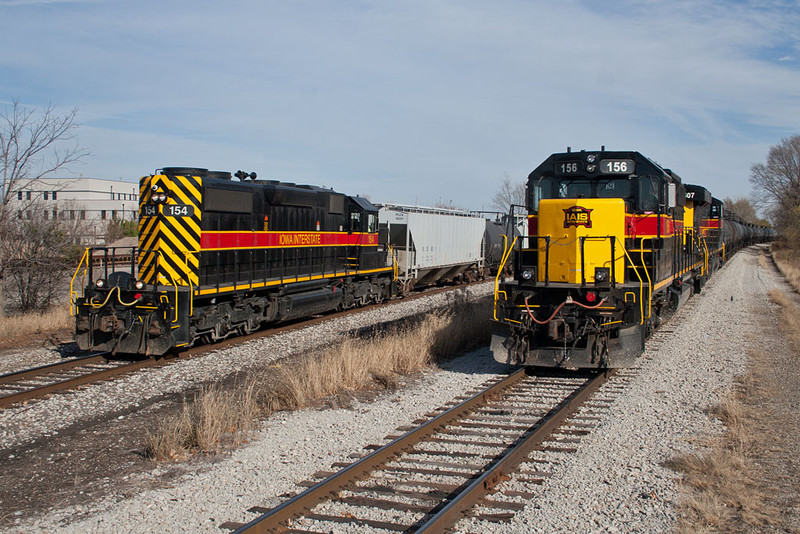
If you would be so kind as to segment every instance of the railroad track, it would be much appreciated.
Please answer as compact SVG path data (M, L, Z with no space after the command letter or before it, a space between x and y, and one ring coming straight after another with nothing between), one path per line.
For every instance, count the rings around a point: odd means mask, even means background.
M107 360L108 353L90 355L11 373L0 375L0 409L30 400L44 397L51 394L76 388L83 385L108 379L146 367L163 364L159 361L147 359L135 361Z
M344 316L395 303L403 300L395 300L384 303L375 304L333 313L296 320L280 326L269 326L251 334L231 337L212 344L198 346L187 349L168 357L156 359L148 358L131 361L108 359L109 353L95 354L1 375L0 376L0 409L4 409L20 403L45 397L52 394L67 391L81 386L114 378L145 368L168 365L180 360L198 356L202 354L263 337L267 337L321 323L332 318ZM404 300L411 300L461 288L469 284L464 284L424 291L405 297ZM357 333L365 334L369 329L360 329Z
M596 391L614 372L587 375L565 373L534 376L520 370L472 395L453 401L410 430L403 435L387 437L389 444L367 446L372 452L350 464L333 464L343 469L335 473L319 472L315 478L328 477L320 481L306 481L298 484L309 488L273 508L255 506L247 511L261 515L247 523L227 522L219 526L240 533L283 532L316 533L342 529L344 523L352 529L377 529L400 532L444 532L466 515L479 522L507 521L532 495L527 491L513 488L520 485L541 483L546 468L530 457L535 451L572 452L574 443L593 426L598 418L591 410L611 404L609 398L592 400Z

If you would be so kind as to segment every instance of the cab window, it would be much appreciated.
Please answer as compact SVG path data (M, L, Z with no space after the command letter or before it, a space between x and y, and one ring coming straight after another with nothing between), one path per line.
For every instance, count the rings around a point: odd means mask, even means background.
M350 216L350 232L360 232L362 227L361 224L361 212L352 212Z

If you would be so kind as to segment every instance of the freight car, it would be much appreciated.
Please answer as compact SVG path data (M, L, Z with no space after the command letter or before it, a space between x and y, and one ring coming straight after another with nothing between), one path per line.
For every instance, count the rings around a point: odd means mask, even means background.
M519 365L587 368L626 367L636 365L648 334L659 325L662 318L677 309L693 292L700 291L710 275L740 246L769 239L771 230L725 219L722 203L701 186L685 185L678 175L636 152L613 152L604 150L559 153L551 155L528 176L526 196L529 235L515 239L515 280L506 282L497 279L494 303L492 350L496 361Z
M486 238L487 232L492 231L490 237L494 236L495 227L488 221L477 215L459 210L388 204L383 204L379 212L379 226L381 230L381 241L389 244L394 252L398 267L399 292L406 293L417 287L432 285L447 281L472 281L485 278L487 268L485 247L491 247L491 240Z
M170 167L141 178L138 245L129 255L129 265L88 259L109 258L108 249L89 248L72 282L77 344L82 349L108 350L116 353L158 355L199 342L214 342L232 335L251 332L265 324L380 302L402 293L401 289L424 283L434 283L470 272L483 273L485 268L483 235L485 220L460 213L441 213L420 220L422 210L386 205L382 210L363 197L346 195L320 187L257 179L255 173L226 173L197 168ZM406 215L409 234L389 225L389 213ZM448 239L458 238L455 250Z

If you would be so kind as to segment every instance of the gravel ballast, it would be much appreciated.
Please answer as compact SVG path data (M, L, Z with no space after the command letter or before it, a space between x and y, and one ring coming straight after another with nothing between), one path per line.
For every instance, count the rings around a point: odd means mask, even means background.
M473 524L467 519L460 526L462 531L529 532L622 532L665 531L674 526L677 475L662 465L672 456L691 449L722 428L706 411L729 391L735 376L743 372L747 350L758 338L753 317L773 312L765 293L781 284L779 277L758 265L758 253L751 248L736 255L694 301L682 320L668 325L672 332L655 351L649 348L640 370L616 398L597 428L579 442L577 453L561 455L544 484L527 489L541 496L505 524ZM15 533L57 529L67 532L154 532L218 532L223 521L246 521L256 517L245 512L248 507L278 505L283 494L299 490L295 484L374 443L383 443L383 437L426 413L505 371L484 348L455 360L426 375L406 389L389 393L370 403L356 403L348 409L312 410L277 414L266 421L245 446L182 476L171 487L145 491L127 500L109 496L85 506L60 509L46 515L7 526ZM159 369L92 388L73 396L54 398L0 414L0 443L5 447L57 431L59 424L69 424L70 410L76 411L75 418L122 403L134 404L143 396L204 381L215 373L228 374L249 365L249 358L277 357L290 348L299 349L312 334L308 332L266 350L260 343L279 343L270 337L177 366ZM154 464L151 477L159 477L164 468ZM232 361L231 351L241 351L241 362ZM60 414L57 424L50 421L54 409ZM386 311L372 322L389 320ZM331 336L329 332L314 331L313 336Z

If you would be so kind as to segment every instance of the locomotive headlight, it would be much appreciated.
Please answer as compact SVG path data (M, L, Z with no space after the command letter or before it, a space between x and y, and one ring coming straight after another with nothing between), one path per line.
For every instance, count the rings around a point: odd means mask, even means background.
M162 203L166 201L167 200L167 196L166 193L162 192L155 195L157 201Z
M599 267L595 269L595 274L594 276L596 284L601 284L608 283L610 279L610 269L605 267L601 268Z
M590 164L586 166L587 173L588 172L595 172L597 168L598 167L594 164Z
M586 161L589 163L594 163L596 160L596 155L594 154L589 154L588 156L587 154Z
M526 269L521 271L520 275L523 280L531 280L533 277L533 271L528 269Z
M101 288L105 287L106 283L104 279L100 279L96 280L95 284L97 288Z
M138 290L142 290L144 288L145 284L142 280L138 280L134 283L134 287Z

